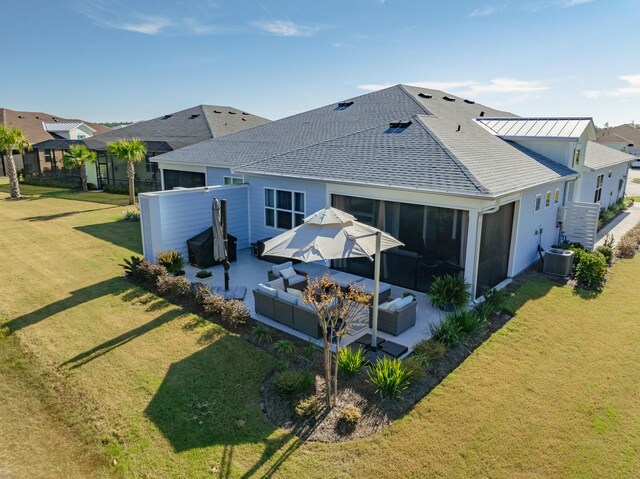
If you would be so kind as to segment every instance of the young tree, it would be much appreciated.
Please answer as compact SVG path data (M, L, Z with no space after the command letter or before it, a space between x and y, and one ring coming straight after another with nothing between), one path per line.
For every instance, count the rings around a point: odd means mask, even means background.
M131 139L120 139L107 144L108 152L116 157L117 160L127 163L127 171L129 187L129 205L135 205L135 164L144 160L147 153L147 148L145 143L141 140L137 138Z
M96 153L91 151L85 146L81 144L70 145L69 152L64 155L62 160L64 167L70 169L79 168L81 177L82 191L88 192L87 179L86 164L95 162L97 158Z
M10 183L10 192L11 198L20 198L21 195L15 162L13 156L13 151L16 150L21 154L28 150L31 150L31 144L21 129L17 128L8 128L0 124L0 150L7 159L7 166Z
M347 334L354 325L362 323L368 323L368 316L360 314L368 307L372 296L352 285L346 290L334 282L328 274L320 278L314 279L308 286L304 293L304 302L312 307L318 315L320 326L323 332L324 360L325 386L325 398L327 407L331 408L336 405L337 398L338 356L340 352L340 339ZM335 351L331 350L335 339Z

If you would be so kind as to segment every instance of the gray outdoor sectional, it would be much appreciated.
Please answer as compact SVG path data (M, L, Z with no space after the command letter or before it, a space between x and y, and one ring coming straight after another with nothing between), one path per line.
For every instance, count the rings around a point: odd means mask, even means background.
M319 319L314 309L303 302L301 295L296 293L294 288L289 288L285 290L282 277L265 284L261 284L253 291L256 313L263 315L273 320L290 327L307 335L316 339L322 337L322 332L320 326Z
M408 329L414 326L416 322L417 306L418 302L412 295L407 297L381 303L378 309L378 330L386 332L391 334L397 336ZM369 325L372 326L373 307L369 307Z

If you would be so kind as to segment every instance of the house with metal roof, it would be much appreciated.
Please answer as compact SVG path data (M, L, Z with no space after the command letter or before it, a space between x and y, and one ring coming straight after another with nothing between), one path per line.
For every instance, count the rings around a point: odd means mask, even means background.
M184 170L198 175L205 186L195 196L192 190L160 192L140 195L144 256L153 259L158 251L172 247L185 251L187 239L210 225L209 211L212 194L228 200L231 234L237 237L240 249L300 224L307 215L330 205L353 214L360 221L381 228L404 243L403 247L383 252L382 281L413 290L427 291L433 277L448 273L464 274L475 296L510 279L539 259L541 252L563 238L593 246L599 209L622 197L631 156L596 144L596 131L591 118L522 118L442 91L399 85L339 102L216 139L207 140L152 158L164 179L163 189L170 190L164 171ZM373 275L373 265L367 260L334 261L331 267L363 276Z

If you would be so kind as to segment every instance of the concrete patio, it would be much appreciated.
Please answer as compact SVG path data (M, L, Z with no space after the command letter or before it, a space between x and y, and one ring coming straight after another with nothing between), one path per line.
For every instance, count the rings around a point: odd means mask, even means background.
M255 312L253 291L259 283L267 281L267 272L274 264L261 260L251 255L250 249L243 249L238 251L238 257L236 262L231 263L230 274L230 287L242 286L246 287L247 291L244 301L252 312L252 317L261 322L304 340L309 341L321 346L322 339L315 340L302 333L270 319ZM431 306L428 296L424 293L412 291L405 288L392 286L391 297L400 297L406 292L412 292L418 301L416 320L416 325L399 335L395 336L380 331L378 335L381 339L390 340L398 344L408 347L410 352L417 342L430 337L429 324L440 322L442 311ZM221 264L207 269L214 273L212 277L204 280L194 276L200 269L187 264L185 268L187 278L191 281L202 282L213 287L224 287L224 270ZM327 272L338 272L318 264L310 263L295 266L306 271L311 279L323 275ZM349 345L364 335L371 332L371 328L364 326L347 334L343 339L342 344Z

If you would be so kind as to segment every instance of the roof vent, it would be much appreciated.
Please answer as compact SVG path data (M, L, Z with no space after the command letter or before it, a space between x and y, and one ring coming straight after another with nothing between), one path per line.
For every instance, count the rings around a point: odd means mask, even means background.
M193 114L188 118L190 119L194 119L200 116L199 114Z
M237 113L232 111L231 111L227 112L232 115L235 115Z
M354 104L354 102L352 101L348 101L344 102L339 102L335 110L344 110Z
M626 146L630 147L634 147L634 144L632 143L630 143Z
M427 94L423 93L419 93L418 96L422 98L429 99L433 98L432 97L432 95Z
M251 115L250 114L246 112L242 112L242 115L247 116Z
M470 100L466 99L464 99L464 102L468 104L475 104L475 101Z
M23 119L24 117L19 115L18 117L19 119Z
M213 112L217 114L221 114L222 112L218 110L214 110Z
M484 111L481 111L479 115L480 117L484 117L485 113Z
M461 130L461 125L459 124L457 128L457 132L460 132Z
M398 122L393 122L389 124L389 128L388 132L394 132L392 131L398 132L398 130L404 130L412 124L412 121L402 121Z
M38 116L34 117L37 119L42 119Z
M447 97L449 96L445 96L442 98L446 101L453 102L455 102L455 98Z
M168 114L166 115L164 115L162 119L165 120L166 120L172 117L174 115Z

